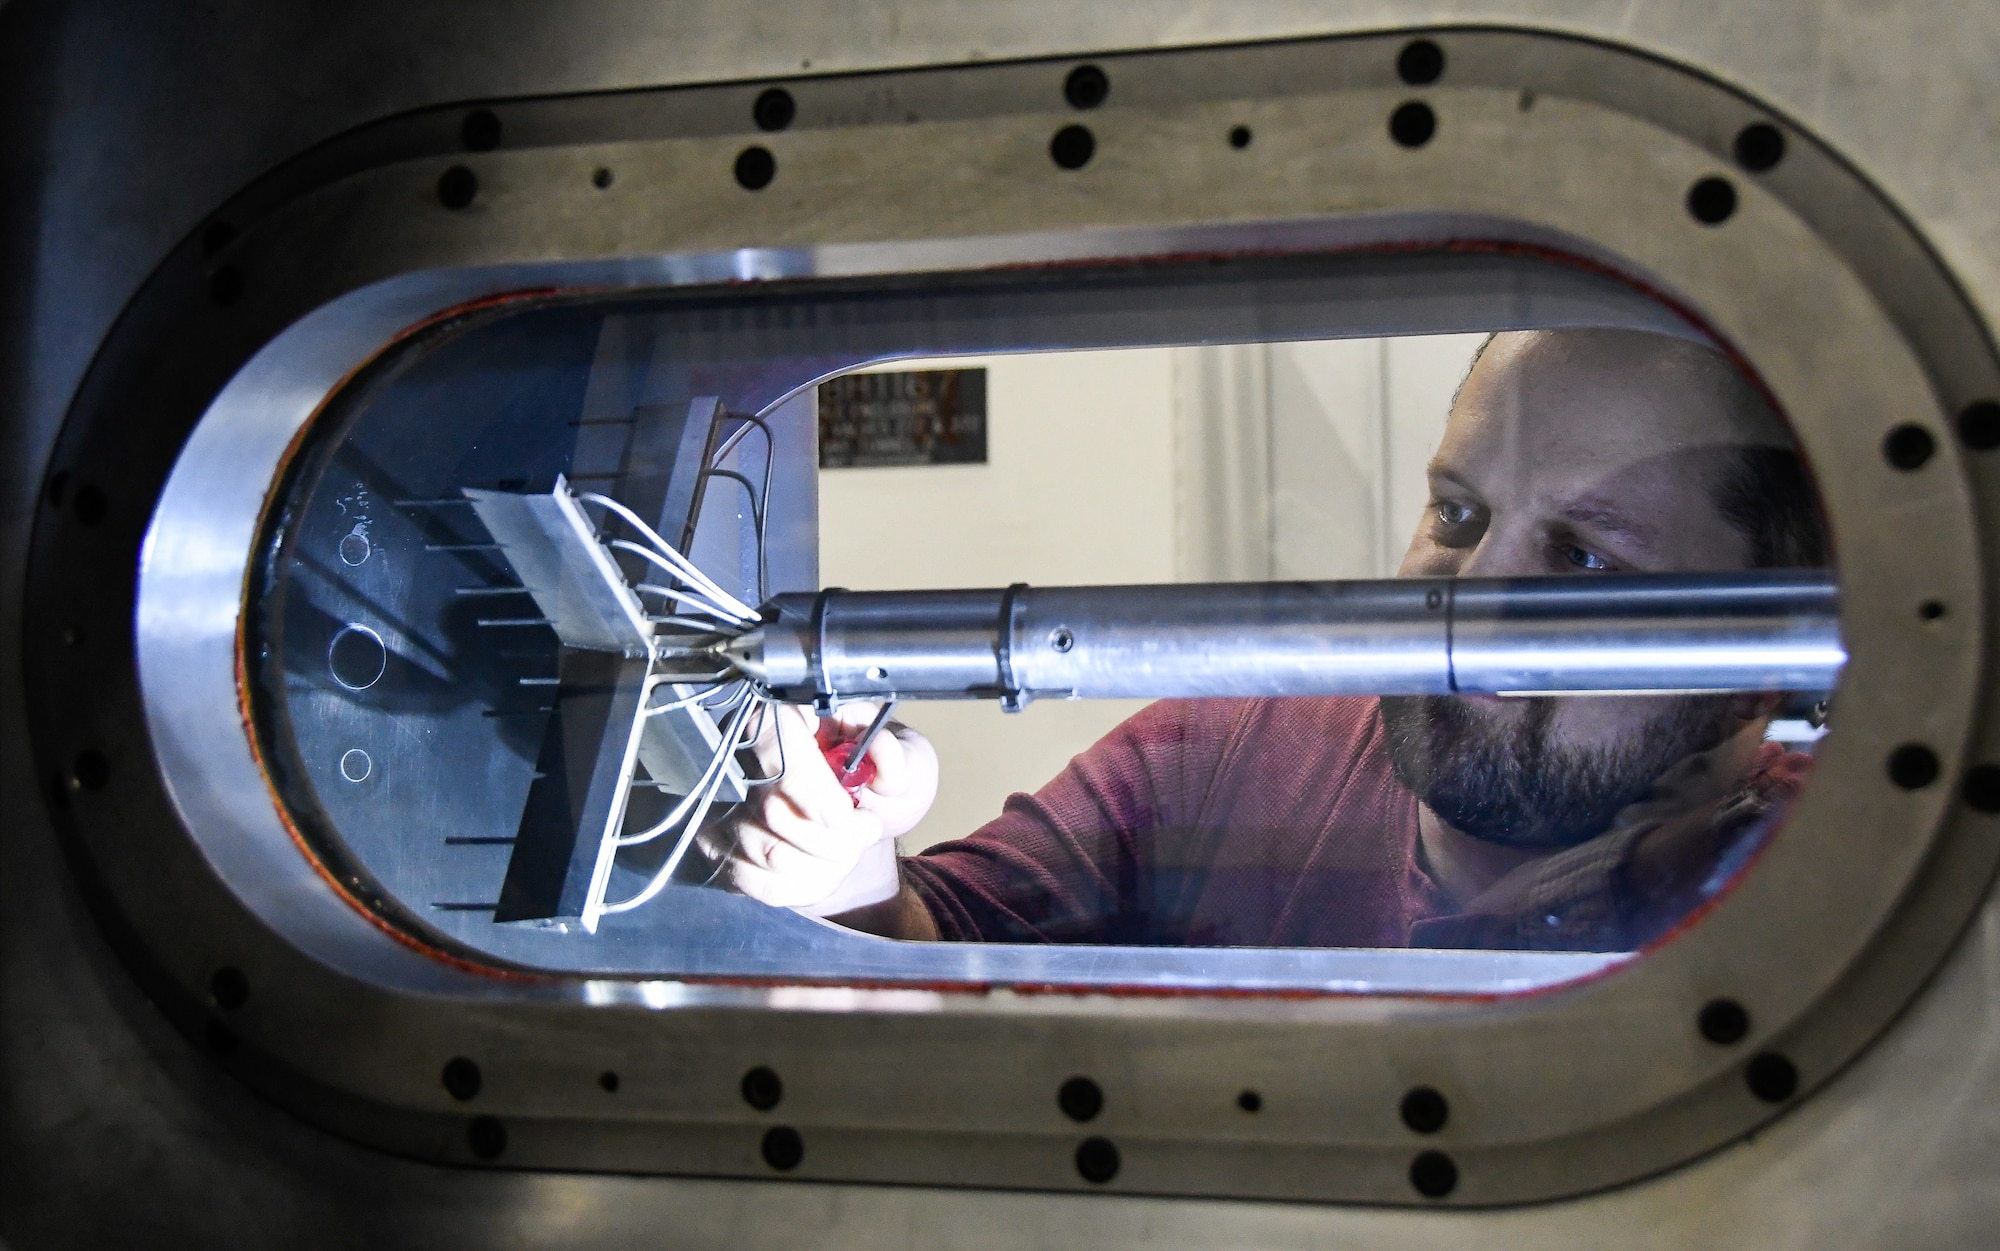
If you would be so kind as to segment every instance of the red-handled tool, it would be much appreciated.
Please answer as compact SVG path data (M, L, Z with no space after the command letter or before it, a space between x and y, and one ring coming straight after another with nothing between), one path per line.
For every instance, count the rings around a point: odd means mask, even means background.
M839 740L840 724L831 718L822 719L816 733L816 740L825 759L843 788L858 807L860 791L872 782L877 774L877 765L866 755L876 736L885 728L896 701L892 699L884 702L874 719L860 737L848 743Z

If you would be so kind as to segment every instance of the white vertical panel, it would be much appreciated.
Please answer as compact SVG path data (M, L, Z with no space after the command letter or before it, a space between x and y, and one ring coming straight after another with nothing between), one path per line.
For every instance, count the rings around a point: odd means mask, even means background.
M1173 351L1174 504L1176 515L1176 574L1179 581L1200 582L1263 580L1272 577L1273 541L1269 348L1262 344L1179 348Z
M1278 579L1368 578L1380 574L1383 456L1381 350L1377 339L1277 344L1270 351L1273 574Z

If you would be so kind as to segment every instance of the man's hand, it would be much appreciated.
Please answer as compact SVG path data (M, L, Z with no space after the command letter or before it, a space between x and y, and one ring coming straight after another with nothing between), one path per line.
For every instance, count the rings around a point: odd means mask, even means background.
M875 775L851 798L827 758L845 763L849 745L861 737L877 710L875 704L844 704L827 726L835 745L822 755L819 720L807 708L773 705L752 748L762 775L778 780L757 786L730 817L703 830L699 840L705 852L721 863L719 878L732 889L769 905L795 908L812 915L830 916L897 900L902 888L896 862L895 839L919 823L936 797L938 762L931 744L915 731L891 721L867 749Z

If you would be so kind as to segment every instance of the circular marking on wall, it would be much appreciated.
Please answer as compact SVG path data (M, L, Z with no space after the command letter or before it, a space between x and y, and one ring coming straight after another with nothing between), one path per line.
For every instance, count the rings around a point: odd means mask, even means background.
M329 670L336 681L348 689L357 691L366 689L378 682L386 671L387 649L379 634L365 625L352 623L340 630L329 645L328 658Z
M339 766L342 776L348 781L357 783L365 780L372 774L372 758L363 749L355 748L345 752L340 759Z
M338 553L343 563L351 567L360 565L366 561L372 553L372 546L366 535L357 530L342 537L338 544Z

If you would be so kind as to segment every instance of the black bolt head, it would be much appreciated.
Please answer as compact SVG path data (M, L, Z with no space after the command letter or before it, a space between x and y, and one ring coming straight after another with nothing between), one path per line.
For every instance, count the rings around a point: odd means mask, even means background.
M1899 788L1907 790L1922 789L1936 780L1940 771L1940 764L1935 752L1921 744L1911 743L1900 746L1889 755L1887 768L1891 781Z
M1058 167L1067 170L1080 169L1092 159L1095 149L1094 135L1085 127L1073 124L1060 128L1052 138L1049 147L1050 157Z
M1732 184L1726 179L1719 176L1711 176L1698 180L1690 189L1686 198L1687 211L1700 223L1710 226L1719 225L1733 215L1737 205L1737 194Z
M1734 999L1718 998L1706 1003L1698 1014L1697 1023L1699 1032L1707 1041L1722 1046L1732 1045L1742 1040L1749 1032L1750 1022L1748 1011Z
M240 268L232 265L222 265L210 273L208 281L208 292L212 302L221 307L228 307L239 301L244 293L246 283L244 275Z
M438 179L436 191L440 204L451 210L460 210L469 206L477 195L478 183L476 175L466 166L451 166Z
M1935 438L1921 426L1906 423L1893 428L1885 437L1883 444L1884 458L1895 468L1906 471L1916 470L1929 461L1936 449Z
M1420 101L1409 101L1396 108L1390 117L1389 132L1396 143L1407 148L1418 148L1429 142L1436 132L1437 122L1435 114L1429 106Z
M1398 54L1396 65L1398 76L1404 83L1415 86L1427 85L1436 82L1441 76L1445 67L1445 55L1437 44L1427 39L1416 39L1405 45Z
M1783 158L1786 146L1783 134L1774 126L1761 122L1748 125L1739 132L1734 141L1733 149L1736 160L1745 169L1752 172L1763 172L1774 168Z
M1109 88L1108 78L1102 69L1094 64L1084 64L1076 67L1066 76L1063 89L1065 99L1074 109L1087 110L1099 107L1108 96Z
M1985 764L1968 768L1961 785L1961 793L1967 805L1976 811L1988 814L2000 813L2000 766Z
M1086 1122L1092 1120L1101 1112L1104 1102L1104 1096L1098 1084L1088 1077L1076 1076L1064 1082L1058 1092L1058 1104L1063 1113L1075 1122Z
M1088 1182L1101 1185L1110 1182L1117 1174L1121 1165L1120 1155L1115 1145L1108 1139L1101 1137L1086 1138L1077 1148L1074 1157L1076 1171Z
M2000 402L1981 400L1968 405L1959 413L1957 427L1961 440L1971 449L1985 451L2000 448Z
M476 152L490 151L498 146L501 136L501 124L496 114L486 109L480 109L467 114L461 125L461 140L466 150Z
M86 749L78 754L73 760L70 773L70 785L73 790L94 792L103 789L108 783L110 772L110 762L103 753L94 749Z
M1426 1198L1444 1198L1455 1189L1458 1179L1458 1170L1450 1156L1441 1151L1429 1150L1418 1154L1411 1163L1408 1175L1413 1188Z
M1444 1096L1436 1089L1426 1086L1419 1086L1408 1091L1402 1099L1399 1110L1404 1124L1415 1133L1432 1134L1443 1128L1449 1117L1449 1106Z
M766 147L752 146L741 151L734 164L734 177L745 190L758 191L769 185L775 177L776 163L773 155Z
M479 1094L484 1082L479 1066L470 1058L459 1056L448 1061L442 1070L441 1079L444 1087L453 1099L463 1102L471 1100Z
M467 1135L468 1146L475 1157L485 1160L497 1159L505 1151L507 1144L507 1133L501 1121L493 1116L474 1117L468 1126Z
M796 117L796 106L793 96L786 90L779 87L772 87L759 94L753 105L753 120L759 129L769 132L781 131L789 127Z
M740 1092L746 1103L758 1111L768 1111L776 1107L783 1097L783 1084L778 1074L768 1066L757 1066L747 1071L740 1081Z
M244 1006L250 996L250 986L247 978L241 970L231 966L223 966L213 973L210 984L211 997L217 1006L226 1011L234 1011Z
M788 1171L798 1166L803 1160L805 1149L802 1137L797 1130L787 1126L775 1126L766 1132L761 1141L761 1153L766 1163L775 1170Z
M1746 1083L1755 1097L1768 1103L1780 1103L1789 1099L1797 1092L1798 1074L1793 1062L1781 1055L1773 1052L1764 1052L1752 1058L1745 1070Z
M94 485L86 484L77 489L72 499L72 511L76 520L83 526L92 527L103 521L108 513L108 499L102 489Z

